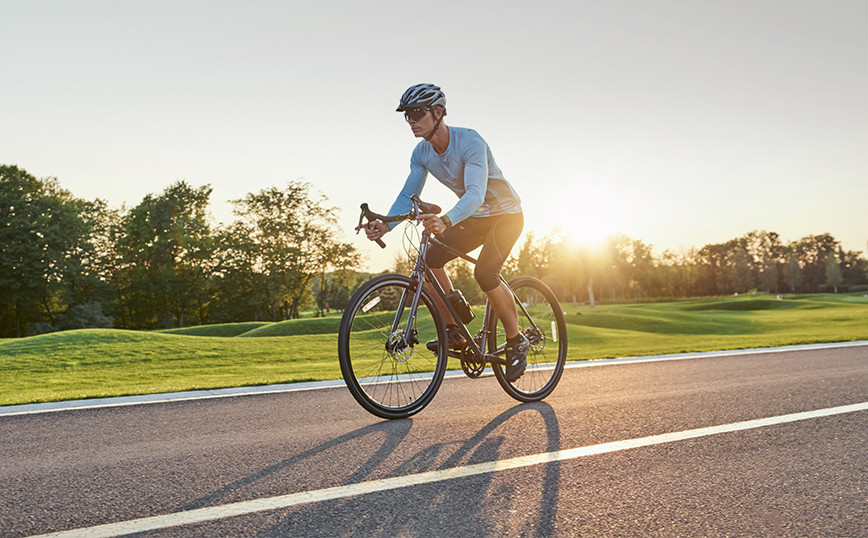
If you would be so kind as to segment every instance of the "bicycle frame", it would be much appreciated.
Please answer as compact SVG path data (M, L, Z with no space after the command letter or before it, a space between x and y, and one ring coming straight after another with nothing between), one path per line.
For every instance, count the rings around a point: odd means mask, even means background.
M415 336L413 329L415 318L423 287L427 280L454 320L459 320L460 316L447 298L446 293L427 264L426 259L429 246L433 242L453 254L474 264L478 263L476 259L438 240L427 231L423 231L415 263L410 278L416 281L417 285L410 303L411 309L406 328L400 340L389 344L394 352L399 342L405 348L419 343L412 340ZM489 325L492 308L486 308L479 333L482 337L479 345L462 322L457 324L459 330L477 361L505 366L506 360L500 357L505 351L505 344L500 345L493 353L488 354L484 352L490 337ZM393 221L411 220L422 213L422 201L415 195L411 197L413 208L408 214L387 217L371 212L366 204L361 205L362 212L356 232L361 229L363 218ZM398 334L398 326L408 299L406 292L399 301L391 334ZM515 298L515 302L529 320L533 319L504 278L500 276L500 281L505 284ZM434 213L438 213L441 208L434 206L429 206ZM383 240L377 239L376 243L385 248ZM449 355L455 356L452 350Z
M426 255L431 242L476 265L477 260L470 256L457 250L433 237L427 231L423 231L413 272L409 276L418 283L411 304L411 311L403 338L404 345L409 346L412 342L408 341L415 319L415 315L422 292L422 286L427 281L431 286L454 320L459 320L460 316L446 296L445 292L426 262ZM465 339L467 345L479 361L504 366L507 362L499 356L504 353L505 344L501 345L492 353L485 353L484 350L487 346L490 335L489 327L492 308L486 308L482 322L482 327L478 333L483 337L479 344L463 323L457 323L459 331ZM399 302L398 311L392 330L393 334L398 329L397 325L406 304L406 297L402 297ZM533 319L520 301L516 300L517 304L528 319ZM501 275L499 280L506 285L510 292L515 294Z

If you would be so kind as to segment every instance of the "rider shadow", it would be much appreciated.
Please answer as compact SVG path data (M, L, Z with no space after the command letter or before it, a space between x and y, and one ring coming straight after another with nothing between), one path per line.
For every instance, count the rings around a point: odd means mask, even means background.
M450 529L459 529L462 536L551 536L554 532L560 483L560 462L550 462L510 471L509 478L503 473L487 473L404 488L397 490L367 494L291 509L278 523L256 535L261 538L291 536L355 537L366 536L437 536L445 521ZM561 438L556 414L552 407L543 402L517 405L502 413L466 441L437 444L422 450L394 469L388 476L402 476L495 461L508 440L508 429L541 419L546 429L545 453L560 450ZM367 462L373 465L382 460L386 451L399 447L399 435L389 438ZM346 435L309 452L327 449L378 427L382 423ZM373 467L364 465L344 484L361 482ZM283 466L300 463L306 456L302 454L278 465Z

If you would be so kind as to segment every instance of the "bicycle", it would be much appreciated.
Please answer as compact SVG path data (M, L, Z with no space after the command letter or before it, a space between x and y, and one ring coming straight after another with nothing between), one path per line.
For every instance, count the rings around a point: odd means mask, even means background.
M464 373L470 378L479 378L489 364L502 389L516 400L523 402L539 401L551 394L563 373L567 352L566 324L562 310L551 289L540 280L532 277L519 277L508 283L501 277L513 294L518 312L520 330L530 342L525 374L511 383L505 377L505 334L490 303L486 302L482 324L476 335L471 335L467 327L470 305L449 299L426 263L426 254L432 242L475 265L477 260L441 242L427 231L423 231L415 255L414 267L410 275L388 274L377 276L362 285L354 294L344 311L339 332L339 360L344 379L355 400L369 412L384 419L397 419L409 417L419 412L432 401L444 378L449 357L459 359ZM364 219L388 222L412 221L422 213L440 214L440 208L412 196L413 209L404 215L384 216L370 211L367 204L362 204L357 232L362 228ZM450 349L445 321L425 283L429 283L456 322L465 342L463 349ZM377 238L378 245L384 249L385 243Z

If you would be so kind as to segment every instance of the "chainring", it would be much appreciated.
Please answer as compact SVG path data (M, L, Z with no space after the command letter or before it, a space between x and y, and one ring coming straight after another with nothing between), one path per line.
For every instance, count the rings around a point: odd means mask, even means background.
M460 356L460 361L463 372L470 378L479 378L482 374L485 368L485 362L477 362L475 355L470 347L465 347Z

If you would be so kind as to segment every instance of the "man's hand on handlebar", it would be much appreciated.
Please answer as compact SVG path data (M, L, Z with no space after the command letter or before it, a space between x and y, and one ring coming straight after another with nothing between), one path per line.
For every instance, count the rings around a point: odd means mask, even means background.
M440 217L435 214L425 213L427 214L422 214L416 217L417 220L421 220L425 230L434 235L440 234L446 231L447 226L441 217Z
M365 232L367 237L369 241L375 241L379 239L389 231L390 231L390 227L385 223L379 220L375 220L367 223L364 227Z

